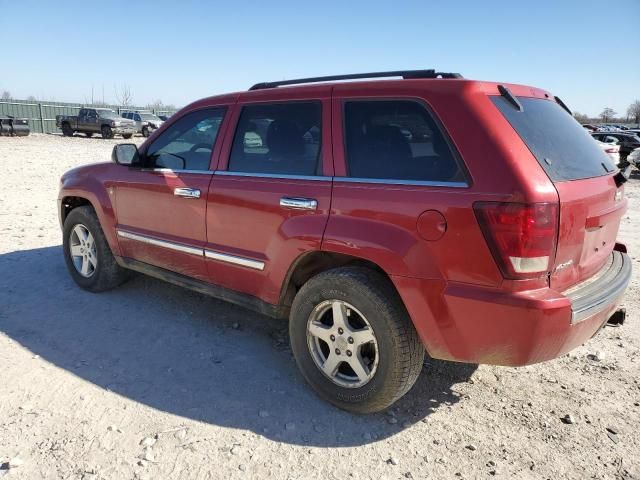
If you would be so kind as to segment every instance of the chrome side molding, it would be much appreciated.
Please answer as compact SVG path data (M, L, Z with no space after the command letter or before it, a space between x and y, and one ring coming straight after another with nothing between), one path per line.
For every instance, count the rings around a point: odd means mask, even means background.
M222 253L210 250L204 250L204 257L215 260L242 266L261 271L263 270L265 265L264 262L259 261L237 256Z
M156 246L197 256L203 256L203 250L201 249L181 244L167 241L144 235L136 234L127 231L117 230L118 236L143 243Z
M214 260L241 266L261 271L264 270L265 264L264 262L234 255L227 254L211 250L193 247L173 242L162 240L145 235L138 234L118 229L116 234L120 237L136 241L150 245L156 246L196 256L208 258Z

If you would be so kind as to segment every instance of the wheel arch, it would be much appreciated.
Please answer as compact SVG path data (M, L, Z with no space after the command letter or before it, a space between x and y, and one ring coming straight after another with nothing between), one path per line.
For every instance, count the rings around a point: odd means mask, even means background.
M290 266L284 279L280 294L280 305L286 306L290 306L298 290L311 278L325 271L340 267L349 266L368 268L385 276L392 286L393 282L385 270L377 264L365 258L340 253L316 250L304 253L297 257Z
M91 184L87 185L82 182L78 182L71 180L67 180L68 184L61 193L59 199L59 216L61 228L63 228L64 223L70 212L79 207L84 206L88 206L92 207L97 216L102 229L113 254L119 256L120 250L115 231L116 219L110 196L105 187L96 180L85 178Z

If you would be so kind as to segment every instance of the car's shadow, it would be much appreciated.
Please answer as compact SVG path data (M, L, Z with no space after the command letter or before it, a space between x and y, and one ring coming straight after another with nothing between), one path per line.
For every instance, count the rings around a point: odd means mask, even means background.
M62 259L61 246L0 254L0 330L45 360L99 386L159 410L212 424L250 430L266 437L296 444L323 446L358 445L393 435L410 424L421 420L443 405L449 405L461 400L451 387L470 378L477 366L429 360L414 388L395 405L397 423L390 425L385 414L357 416L338 410L315 396L298 372L289 349L286 324L210 298L149 278L137 276L117 290L94 295L79 289L71 280Z

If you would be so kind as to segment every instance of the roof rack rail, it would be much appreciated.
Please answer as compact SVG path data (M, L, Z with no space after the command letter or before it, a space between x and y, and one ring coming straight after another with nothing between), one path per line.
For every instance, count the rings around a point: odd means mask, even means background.
M432 68L427 70L407 70L363 73L355 74L338 75L297 79L272 82L264 82L253 85L249 90L255 90L273 88L281 86L342 80L349 80L373 78L396 77L401 77L404 79L452 78L457 79L464 78L459 73L437 72Z

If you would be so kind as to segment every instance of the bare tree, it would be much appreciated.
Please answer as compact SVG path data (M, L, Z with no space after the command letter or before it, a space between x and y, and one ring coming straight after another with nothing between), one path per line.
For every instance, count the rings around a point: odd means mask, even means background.
M613 109L609 107L605 107L601 113L599 115L603 122L607 122L613 118L616 114L617 113Z
M0 95L1 100L5 101L13 99L12 98L11 94L8 90L4 90L6 91L3 91L1 97Z
M584 124L589 122L589 117L585 114L580 113L576 111L574 111L573 114L574 117L579 123Z
M132 105L132 95L130 86L126 84L122 84L119 88L114 86L115 93L117 101L121 106L128 107Z
M634 123L638 124L639 122L640 124L640 100L635 100L628 108L627 110L627 114L629 117L634 119Z
M34 102L37 100L35 96L31 95L27 97L27 101Z
M156 99L156 100L146 105L146 108L150 110L160 110L164 108L165 106L162 101L161 99Z

